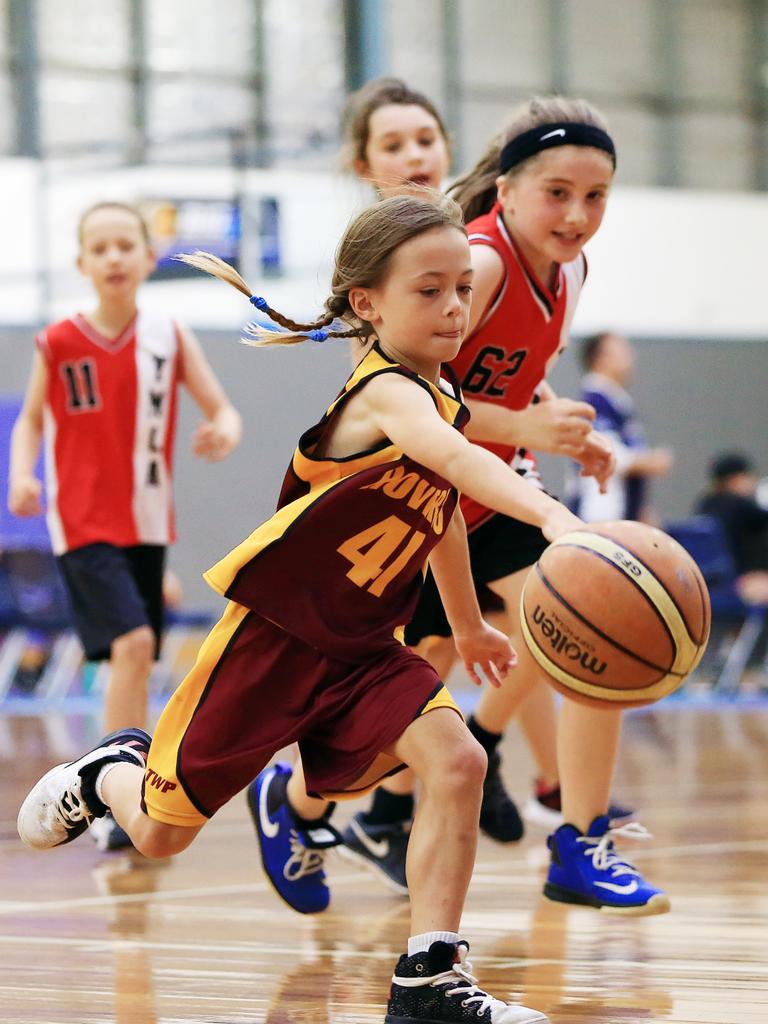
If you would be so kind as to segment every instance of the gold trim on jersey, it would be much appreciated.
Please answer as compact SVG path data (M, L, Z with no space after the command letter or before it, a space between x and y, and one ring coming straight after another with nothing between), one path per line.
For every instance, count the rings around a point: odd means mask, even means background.
M214 671L224 656L228 646L246 618L252 613L246 608L231 601L219 620L203 642L193 667L167 703L154 731L145 774L144 799L150 818L175 826L194 827L204 825L210 819L192 803L177 775L180 744L193 718Z
M303 512L335 486L364 470L400 461L405 454L392 443L343 459L316 457L296 447L291 465L299 479L309 485L310 489L306 494L286 504L226 556L203 574L204 578L215 591L226 596L239 571L268 546L282 538ZM397 372L428 389L441 417L453 426L460 417L465 407L459 399L451 397L435 385L385 356L375 344L349 377L343 390L330 406L320 423L325 423L348 397L372 377L385 372Z

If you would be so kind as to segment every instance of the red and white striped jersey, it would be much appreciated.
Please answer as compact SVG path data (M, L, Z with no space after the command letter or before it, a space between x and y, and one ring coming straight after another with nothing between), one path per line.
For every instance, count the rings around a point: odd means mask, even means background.
M500 207L497 203L489 213L473 220L467 226L470 245L490 245L504 262L504 277L478 325L451 364L459 379L465 399L496 403L514 411L526 408L560 352L567 346L570 328L580 292L586 276L586 259L582 253L571 263L560 265L556 287L552 292L540 282L507 230ZM468 527L476 526L493 513L469 498L463 496L461 505ZM490 442L478 442L517 468L515 445Z
M44 413L47 518L53 550L57 555L99 541L121 546L171 543L175 538L172 490L172 465L178 385L181 370L178 326L167 316L141 310L116 339L105 338L80 314L47 327L35 340L48 366L48 385Z

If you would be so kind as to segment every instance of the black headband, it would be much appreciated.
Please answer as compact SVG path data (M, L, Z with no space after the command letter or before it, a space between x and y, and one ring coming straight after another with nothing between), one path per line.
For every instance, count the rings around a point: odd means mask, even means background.
M609 154L615 169L616 163L616 153L613 141L608 133L599 127L582 123L566 122L558 122L539 126L514 137L505 144L500 153L500 170L503 175L522 162L544 150L564 145L586 146L599 149Z

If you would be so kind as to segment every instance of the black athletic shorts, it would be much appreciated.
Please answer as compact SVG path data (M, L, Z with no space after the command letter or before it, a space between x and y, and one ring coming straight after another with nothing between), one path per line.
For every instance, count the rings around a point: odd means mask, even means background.
M142 545L131 547L120 547L105 543L94 543L63 554L57 559L71 602L74 627L83 645L88 661L109 660L113 641L132 630L148 624L155 633L155 658L159 656L163 619L163 603L162 590L166 548L160 545Z
M491 518L470 533L468 539L472 575L481 609L485 613L504 610L503 602L486 584L504 578L534 564L549 544L539 528L500 514L494 514ZM413 647L427 636L450 637L451 632L432 573L428 571L415 614L405 631L405 642Z

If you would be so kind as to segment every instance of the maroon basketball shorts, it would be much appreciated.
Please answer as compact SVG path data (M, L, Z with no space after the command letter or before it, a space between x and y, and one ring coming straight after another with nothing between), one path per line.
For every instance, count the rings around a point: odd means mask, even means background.
M403 766L385 752L417 717L440 706L459 710L430 664L394 640L391 650L376 653L366 664L355 665L328 657L243 606L230 602L223 616L205 640L193 668L170 699L158 723L150 751L144 786L144 806L151 817L172 825L199 826L242 789L246 787L279 750L296 741L300 746L308 792L324 796L357 795Z

